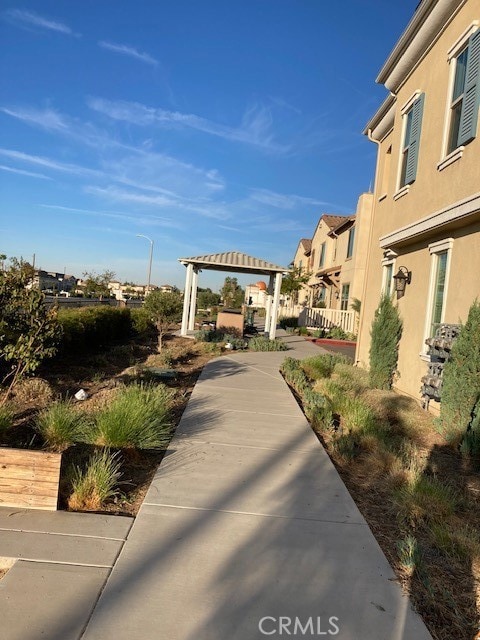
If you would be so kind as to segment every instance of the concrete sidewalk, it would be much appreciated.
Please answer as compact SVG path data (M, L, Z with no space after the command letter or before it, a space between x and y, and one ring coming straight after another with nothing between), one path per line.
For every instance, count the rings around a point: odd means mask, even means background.
M253 640L269 637L334 637L344 640L426 640L431 638L419 616L413 612L379 546L277 369L286 356L304 357L319 353L319 348L298 337L285 338L292 350L285 353L240 353L211 361L205 368L193 392L175 436L158 471L83 635L84 640ZM62 614L53 606L52 616ZM56 640L63 636L44 636Z

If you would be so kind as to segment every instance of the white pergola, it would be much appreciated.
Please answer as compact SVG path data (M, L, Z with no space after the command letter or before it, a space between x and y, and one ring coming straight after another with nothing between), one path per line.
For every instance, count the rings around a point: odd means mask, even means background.
M269 280L267 291L266 306L265 329L270 339L275 339L282 278L283 274L287 274L289 269L274 264L239 252L231 252L221 253L178 259L186 268L186 280L184 296L184 303L181 330L181 336L187 336L189 331L194 330L198 281L198 273L203 270L212 270L239 273L247 273L268 276Z

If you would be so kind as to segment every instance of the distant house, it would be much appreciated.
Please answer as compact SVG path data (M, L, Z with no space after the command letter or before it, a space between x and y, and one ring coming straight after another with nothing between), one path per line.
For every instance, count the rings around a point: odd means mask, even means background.
M480 296L480 135L478 120L480 97L480 8L478 0L432 0L421 3L380 71L377 82L385 85L390 94L365 127L364 134L376 143L378 148L371 240L368 249L365 290L356 360L368 366L371 324L382 292L395 292L394 276L401 270L409 279L402 297L395 295L404 326L399 349L397 390L417 398L430 360L425 341L433 336L440 324L465 322L471 303Z
M261 308L266 308L267 294L267 285L264 281L260 281L254 284L250 284L245 287L245 305Z
M77 282L77 278L73 275L55 272L50 272L39 269L35 270L33 278L29 288L35 288L45 292L49 292L53 294L58 294L61 292L71 292L76 288Z
M299 242L297 248L292 264L302 273L309 273L307 266L309 263L310 253L311 255L312 240L307 238L302 238ZM308 287L306 284L297 294L294 300L289 301L292 302L290 303L303 305L307 304L310 299L310 292Z
M309 307L320 306L335 310L349 310L354 297L360 300L362 293L373 198L373 194L365 193L360 196L355 215L345 216L324 214L320 217L311 240L305 239L300 240L294 259L293 264L304 272L311 274L308 282L299 293L298 303Z

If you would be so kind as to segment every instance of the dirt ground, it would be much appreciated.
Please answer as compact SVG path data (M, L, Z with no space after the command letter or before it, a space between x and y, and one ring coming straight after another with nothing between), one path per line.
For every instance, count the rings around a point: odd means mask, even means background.
M179 422L197 379L206 363L220 353L210 346L190 339L167 335L161 355L157 350L155 337L111 347L101 353L55 359L43 365L35 378L25 380L18 388L13 398L15 413L14 426L1 444L17 448L42 449L45 445L34 426L34 420L39 411L58 398L71 398L82 388L87 394L88 398L77 405L88 412L108 403L119 385L135 380L141 380L147 367L172 370L176 377L160 381L176 391L172 411L172 422L176 428ZM104 512L128 515L136 515L164 451L119 452L122 464L119 495L104 507ZM87 460L94 447L78 443L63 451L59 496L59 509L66 509L69 490L68 473L73 465L80 466Z

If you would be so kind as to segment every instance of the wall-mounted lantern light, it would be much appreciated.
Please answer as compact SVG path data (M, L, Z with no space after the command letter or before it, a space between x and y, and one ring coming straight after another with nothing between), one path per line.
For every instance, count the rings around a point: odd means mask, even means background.
M397 274L393 276L394 282L394 287L397 294L397 299L400 299L405 293L406 285L411 283L411 277L412 273L406 267L400 266Z

